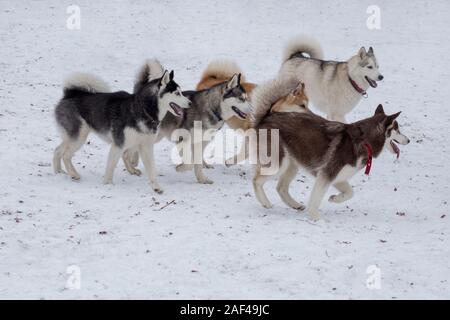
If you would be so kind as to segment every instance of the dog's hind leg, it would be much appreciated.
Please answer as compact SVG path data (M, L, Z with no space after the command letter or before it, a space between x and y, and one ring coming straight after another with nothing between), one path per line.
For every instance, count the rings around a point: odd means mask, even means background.
M243 139L239 152L232 157L228 158L225 162L225 165L228 167L232 166L238 163L247 159L249 155L249 139L245 136L244 135Z
M83 146L86 141L90 131L89 127L84 122L80 128L78 135L75 139L68 139L66 142L66 147L63 152L62 158L66 169L68 173L73 180L79 180L80 176L73 165L72 160L73 155L77 151Z
M296 175L298 171L298 166L291 160L284 160L289 162L285 168L280 177L276 188L278 193L285 204L296 210L304 210L305 206L301 203L300 203L293 199L289 193L289 186Z
M122 154L122 149L114 144L112 142L111 147L108 156L107 164L105 173L104 178L104 184L111 184L113 183L113 179L114 171L120 158Z
M130 148L125 151L122 157L123 160L127 170L130 174L140 176L142 173L137 167L139 163L139 153L138 148ZM163 139L165 135L161 132L159 132L156 138L155 143L159 142Z
M123 153L122 158L124 163L127 171L132 175L136 175L138 176L142 175L140 170L136 168L138 164L139 160L139 155L137 150L133 149L128 149Z
M182 159L182 163L176 166L176 171L179 172L183 172L192 170L194 166L193 163L193 146L190 142L182 141L176 143L176 148L179 154Z
M208 178L203 172L203 163L201 164L194 164L194 172L198 182L202 184L211 184L214 182Z
M66 148L66 141L64 141L55 149L53 159L53 165L54 173L56 174L64 172L62 169L61 163L64 152Z
M353 196L353 190L351 186L347 181L342 181L344 182L339 182L332 185L340 192L339 194L330 196L329 201L329 202L340 203L344 202L352 198Z
M138 166L139 162L139 154L137 149L131 148L125 151L123 155L124 162L126 165L125 161L125 157L128 161L128 164L134 168ZM134 173L129 172L132 174Z
M149 179L152 187L154 191L160 194L164 192L157 181L157 175L155 165L153 149L153 142L147 142L139 145L139 152L141 157Z
M314 186L311 193L308 205L308 211L311 216L314 220L319 220L321 217L319 211L319 207L322 201L324 196L328 189L330 184L329 180L326 178L322 172L318 172L316 180Z
M266 195L263 188L264 184L269 180L271 176L267 175L261 175L260 169L259 165L256 170L256 173L253 179L253 186L254 190L257 200L261 203L264 208L270 208L273 206L272 205Z

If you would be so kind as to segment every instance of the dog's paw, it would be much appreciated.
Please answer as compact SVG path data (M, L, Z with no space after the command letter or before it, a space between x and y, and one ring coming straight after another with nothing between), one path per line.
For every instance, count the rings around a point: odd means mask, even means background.
M225 162L225 166L227 167L230 167L236 164L234 160L234 158L229 158L231 159L227 159Z
M103 180L103 184L107 185L111 185L113 184L113 180L110 178L106 178Z
M329 202L336 203L342 203L348 200L350 198L345 194L338 194L336 195L331 195L328 200Z
M164 190L163 189L159 187L160 188L155 188L153 189L155 193L156 192L158 194L163 194Z
M318 210L310 209L308 211L310 216L313 221L318 221L322 219L322 218Z
M329 202L336 203L340 203L340 195L331 195L328 200Z
M215 183L211 180L207 178L205 178L198 181L200 184L211 184Z
M326 226L327 223L329 223L329 220L325 218L321 217L320 218L319 220L314 220L314 224L317 226Z
M180 164L176 166L176 171L179 172L183 172L187 171L192 170L192 165L182 164Z
M265 203L261 205L263 206L263 207L267 209L270 209L274 206L270 203Z
M296 203L292 206L291 207L296 210L302 211L306 209L306 206L304 204L300 203Z
M81 179L80 175L76 174L70 176L73 181L79 181Z
M141 176L142 173L141 170L137 169L138 168L133 168L130 172L131 175Z
M214 169L214 166L206 163L204 163L203 166L205 169Z

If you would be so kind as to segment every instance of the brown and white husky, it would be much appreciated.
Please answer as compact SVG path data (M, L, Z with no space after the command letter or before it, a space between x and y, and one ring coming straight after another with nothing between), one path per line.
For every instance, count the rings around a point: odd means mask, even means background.
M254 125L257 130L267 129L269 140L273 134L271 130L278 129L279 143L279 154L270 154L271 159L278 157L276 161L280 164L277 172L272 175L263 175L261 170L265 167L258 161L253 182L254 191L259 202L267 209L272 206L263 189L265 182L273 176L279 176L277 191L283 201L289 206L295 209L302 210L306 207L292 198L288 191L290 184L301 167L317 178L311 193L308 205L308 211L312 218L316 220L320 219L319 206L331 184L340 192L328 198L330 202L340 203L349 200L354 194L348 180L360 170L365 167L370 169L372 157L376 157L386 148L398 156L400 151L397 144L407 145L410 140L400 132L398 123L395 119L399 116L400 112L390 115L385 114L382 105L378 106L373 116L351 124L346 124L327 120L312 113L270 113L270 105L256 105ZM257 150L267 149L267 142L265 146L258 140Z

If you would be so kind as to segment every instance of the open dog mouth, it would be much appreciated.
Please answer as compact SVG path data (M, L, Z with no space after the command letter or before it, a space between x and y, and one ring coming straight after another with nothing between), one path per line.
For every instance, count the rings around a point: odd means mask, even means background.
M390 141L390 144L394 152L397 156L397 160L399 158L400 154L400 150L398 146L397 145L398 142L395 139Z
M177 104L173 102L170 102L169 105L175 113L177 116L181 117L183 114L183 109Z
M233 106L231 107L234 112L240 117L243 119L246 119L247 115L247 114L243 112L238 108L235 106Z
M377 82L371 79L366 76L365 77L366 80L372 88L376 88L377 86Z

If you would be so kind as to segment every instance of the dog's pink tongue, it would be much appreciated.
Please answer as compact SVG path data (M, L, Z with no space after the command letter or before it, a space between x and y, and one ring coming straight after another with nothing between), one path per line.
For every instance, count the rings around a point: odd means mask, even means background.
M397 160L399 158L400 154L400 150L398 146L397 146L395 142L391 141L391 145L393 149L397 156Z

